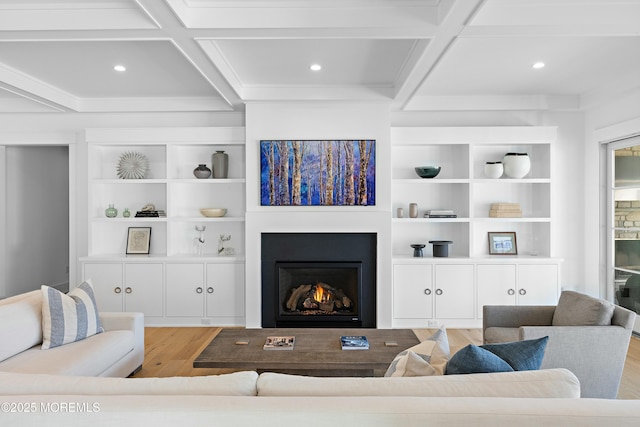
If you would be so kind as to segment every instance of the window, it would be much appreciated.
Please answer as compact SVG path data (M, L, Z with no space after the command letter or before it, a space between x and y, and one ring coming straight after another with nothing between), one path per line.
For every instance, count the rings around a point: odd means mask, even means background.
M640 314L640 136L622 140L610 143L607 150L609 167L610 167L608 191L609 233L608 285L612 288L616 303Z

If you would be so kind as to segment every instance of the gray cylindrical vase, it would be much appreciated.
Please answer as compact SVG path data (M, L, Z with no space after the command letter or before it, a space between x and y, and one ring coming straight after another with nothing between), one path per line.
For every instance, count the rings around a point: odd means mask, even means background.
M212 156L213 178L228 178L228 155L223 151L216 151Z

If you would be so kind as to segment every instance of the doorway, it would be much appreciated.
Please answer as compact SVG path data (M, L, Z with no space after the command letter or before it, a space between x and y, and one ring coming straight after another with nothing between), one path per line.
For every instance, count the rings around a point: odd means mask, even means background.
M44 284L66 292L69 287L69 246L69 146L32 146L16 145L3 147L3 169L2 214L4 221L1 232L3 236L2 261L4 274L0 277L3 281L0 287L0 297L7 297L38 289Z
M614 296L616 304L640 314L640 135L609 143L607 149L607 157L610 170L608 174L608 257L607 268L608 286ZM637 322L633 332L640 333L640 322Z

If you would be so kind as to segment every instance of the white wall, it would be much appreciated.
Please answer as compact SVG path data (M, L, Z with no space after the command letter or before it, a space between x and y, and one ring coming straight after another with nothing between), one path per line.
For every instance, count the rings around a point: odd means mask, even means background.
M37 289L43 284L64 289L68 284L69 248L69 174L68 147L10 146L5 148L6 204L3 208L7 223L4 253L5 257L4 284L3 289L5 297Z
M247 195L246 234L246 326L250 328L261 327L261 261L260 238L262 232L303 232L307 231L334 232L378 232L378 246L377 279L378 293L377 328L391 328L391 265L390 192L391 182L389 105L385 103L337 103L311 102L306 103L256 103L246 105L246 191ZM376 139L376 206L362 207L268 207L260 206L259 192L260 180L260 156L259 143L260 139Z

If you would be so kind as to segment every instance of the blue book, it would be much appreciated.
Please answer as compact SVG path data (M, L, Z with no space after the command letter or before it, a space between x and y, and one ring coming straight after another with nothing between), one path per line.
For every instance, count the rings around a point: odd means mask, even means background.
M340 338L342 350L365 350L369 349L369 344L366 336L342 336Z

